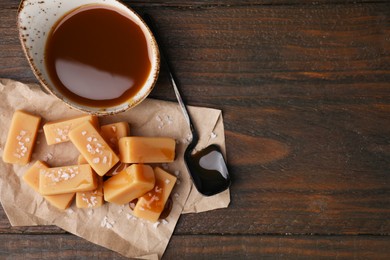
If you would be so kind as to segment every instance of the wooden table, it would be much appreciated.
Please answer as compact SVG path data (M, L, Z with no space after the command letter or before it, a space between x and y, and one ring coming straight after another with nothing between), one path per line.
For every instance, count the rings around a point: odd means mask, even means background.
M188 104L222 109L224 115L229 166L233 179L230 208L205 213L185 215L181 217L164 256L165 259L232 258L331 258L390 259L390 4L385 1L344 1L273 0L248 0L148 1L134 0L125 2L138 11L150 13L159 23L163 40ZM33 227L11 228L4 212L0 208L0 258L21 258L60 259L81 258L122 259L121 255L83 240L54 227ZM17 35L16 20L18 0L0 0L0 77L27 82L36 82L23 54ZM152 97L174 101L175 97L163 71Z

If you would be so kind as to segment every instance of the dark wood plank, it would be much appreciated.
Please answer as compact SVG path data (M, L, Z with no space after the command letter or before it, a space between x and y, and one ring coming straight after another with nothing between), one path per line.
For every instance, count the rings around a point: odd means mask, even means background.
M309 5L334 4L337 4L341 2L342 4L351 3L375 3L388 2L385 0L358 0L353 1L327 0L318 0L314 2L309 0L201 0L193 1L173 0L169 1L159 0L153 0L149 1L141 0L135 0L131 1L125 0L121 1L130 6L139 7L159 7L182 8L189 8L193 9L198 8L212 8L224 6L240 6L247 5L251 6L258 5ZM0 3L0 8L17 8L20 2L19 0L2 0Z
M300 259L331 259L335 258L340 259L388 259L390 252L388 246L390 241L388 237L354 236L350 237L308 236L303 237L299 236L174 236L164 256L167 259L236 259L240 258L251 259L277 258Z
M311 236L307 237L295 236L210 236L185 235L173 237L162 259L234 259L242 257L246 259L278 258L283 257L313 259L327 259L331 258L346 259L388 259L390 252L389 246L390 241L388 237L362 236L354 236L350 237L340 236L333 237ZM18 235L0 235L0 258L19 259L25 258L32 259L88 259L95 257L102 259L126 259L120 255L101 247L92 244L80 238L70 235Z
M89 242L81 238L69 234L47 235L15 235L0 235L0 259L89 259L93 258L102 259L127 259L119 254Z

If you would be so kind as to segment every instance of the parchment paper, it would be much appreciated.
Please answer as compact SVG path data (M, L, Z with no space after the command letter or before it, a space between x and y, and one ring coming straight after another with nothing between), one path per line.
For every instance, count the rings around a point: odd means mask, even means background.
M176 175L179 180L172 193L173 207L169 216L160 223L153 223L132 217L130 207L106 203L103 207L95 209L78 209L73 205L65 211L61 211L53 207L44 200L42 196L33 191L21 178L27 169L37 160L45 160L51 167L77 164L77 157L79 153L71 143L66 143L47 146L43 132L39 132L31 163L26 166L13 165L0 162L0 200L12 226L39 225L56 225L69 232L117 252L127 257L160 258L164 252L180 215L184 213L192 213L227 207L230 202L229 190L212 197L205 197L199 194L193 186L183 160L183 153L188 143L189 131L177 103L148 99L141 104L127 112L118 115L100 118L100 124L122 121L130 122L131 135L148 136L165 136L175 138L177 142L176 159L173 163L160 165L169 172ZM21 109L42 116L42 123L50 121L82 114L70 108L57 99L43 92L38 85L26 85L22 83L5 79L0 79L0 119L2 123L0 127L0 154L2 154L12 116L15 110ZM220 110L196 107L188 107L200 135L200 141L197 149L201 149L212 143L219 144L225 153L225 141L222 114Z

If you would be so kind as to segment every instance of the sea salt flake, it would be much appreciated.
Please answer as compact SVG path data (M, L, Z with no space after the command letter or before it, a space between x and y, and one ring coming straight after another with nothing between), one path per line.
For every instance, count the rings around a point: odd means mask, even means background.
M104 156L103 159L102 163L103 161L103 164L105 164L107 163L107 156Z
M213 132L211 132L210 137L211 139L215 139L217 136L217 134Z
M171 116L167 115L166 118L166 122L167 120L168 124L172 124L173 122L173 120Z
M154 228L158 228L158 227L160 224L160 222L158 221L154 223L153 226Z
M55 137L55 142L58 142L56 143L61 142L61 139L57 137L56 139Z
M45 155L44 160L44 161L48 161L52 159L53 158L53 154L51 153L49 153Z
M100 162L100 158L96 157L92 159L92 161L94 164L98 164Z
M87 133L86 131L82 131L81 133L84 137Z
M163 225L165 225L169 223L166 219L163 219L162 222Z
M165 183L168 184L170 183L170 180L169 179L165 179Z
M116 223L114 221L110 221L106 215L101 222L101 227L104 227L108 229L112 229L114 224Z
M89 142L93 141L92 140L92 137L88 137L87 140Z
M163 189L157 186L155 186L155 192L160 193L161 193Z

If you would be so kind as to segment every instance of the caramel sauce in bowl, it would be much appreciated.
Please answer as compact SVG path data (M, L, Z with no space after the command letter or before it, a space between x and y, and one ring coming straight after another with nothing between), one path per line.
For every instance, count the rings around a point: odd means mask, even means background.
M160 56L157 44L153 35L143 20L132 10L116 0L23 0L19 6L18 15L19 34L24 52L36 77L48 92L60 99L73 108L95 115L108 115L125 111L135 106L147 97L152 90L157 80L160 66Z

